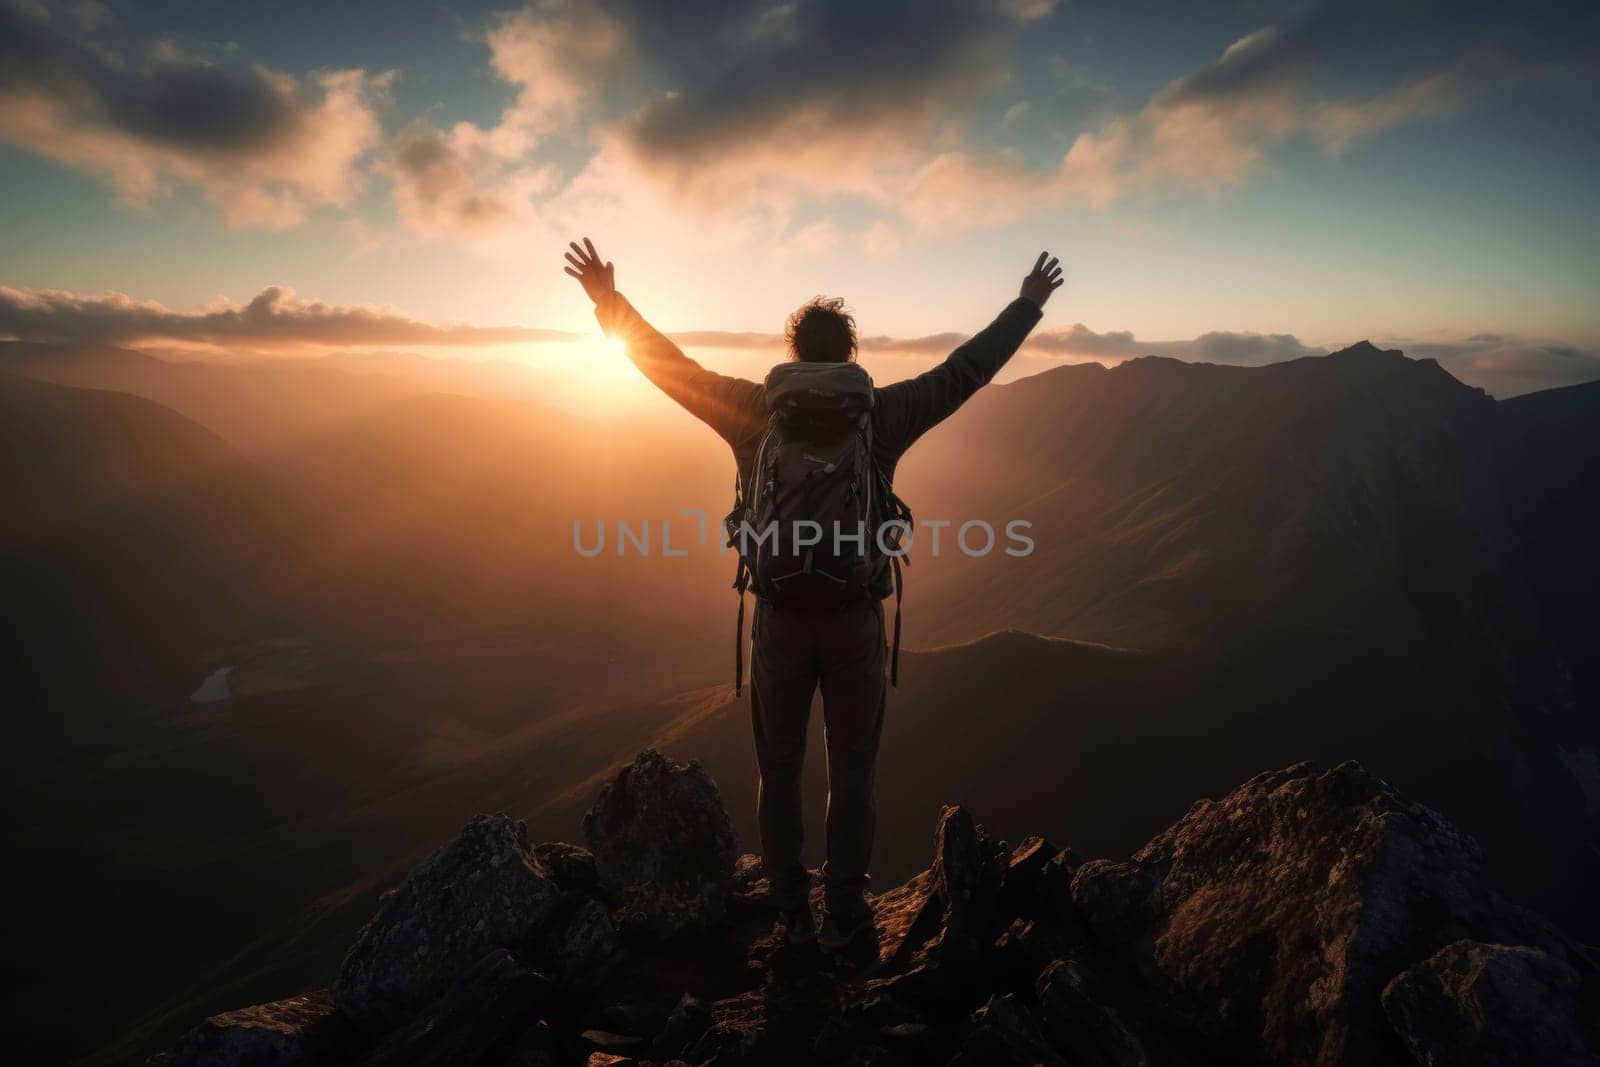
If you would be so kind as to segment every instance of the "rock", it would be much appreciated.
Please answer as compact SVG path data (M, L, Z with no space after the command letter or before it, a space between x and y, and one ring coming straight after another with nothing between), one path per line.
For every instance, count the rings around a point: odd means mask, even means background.
M501 1051L539 1021L539 1013L550 998L554 987L548 979L522 965L507 950L495 948L462 974L451 987L404 1027L391 1034L359 1061L358 1067L446 1067L500 1064Z
M1074 850L1067 847L1050 859L1041 871L1035 896L1039 913L1055 921L1067 937L1084 938L1088 934L1083 918L1072 898L1072 880L1083 862Z
M1059 959L1048 966L1037 982L1037 997L1040 1017L1055 1047L1065 1053L1070 1062L1081 1067L1148 1067L1152 1060L1143 1043L1114 1011L1095 1002L1089 994L1087 977L1076 963Z
M1392 975L1463 935L1542 947L1570 963L1585 953L1541 919L1500 899L1481 882L1479 847L1435 812L1406 800L1358 764L1349 761L1323 774L1306 764L1256 776L1219 802L1202 801L1124 864L1093 860L1078 870L1071 893L1103 950L1129 955L1137 968L1199 1034L1280 1064L1397 1063L1409 1060L1383 1014L1378 993Z
M993 948L997 972L1005 976L1013 987L1031 990L1040 974L1053 962L1067 957L1076 946L1059 931L1049 920L1017 918L996 940Z
M759 856L752 853L747 853L740 856L736 862L732 878L734 891L751 895L759 892L766 881L764 866Z
M936 830L932 890L942 909L940 932L929 953L945 959L975 959L988 940L988 927L993 918L996 899L1005 870L1007 857L1002 844L995 842L963 807L947 806L942 811Z
M960 1052L951 1062L952 1067L1000 1067L1007 1064L1016 1067L1066 1067L1065 1061L1049 1046L1032 1014L1014 995L994 996L970 1018Z
M874 1044L866 1044L855 1047L841 1063L841 1067L902 1067L904 1061L884 1047Z
M626 936L650 943L665 943L699 934L721 918L738 851L732 826L715 784L697 761L681 765L647 748L607 784L583 820L584 835L597 865L602 890L619 906L618 924Z
M547 1023L541 1021L524 1031L509 1050L504 1067L561 1067L564 1061L559 1053L558 1044Z
M599 989L619 959L622 952L609 910L599 902L591 899L583 901L566 913L564 919L548 921L534 951L534 957L563 988L588 993Z
M362 1027L377 1033L405 1024L465 971L495 949L519 949L534 940L558 902L558 891L537 866L527 841L525 825L503 814L474 816L458 838L416 866L398 887L383 896L377 913L363 928L343 961L332 991L339 1007Z
M902 885L868 898L875 912L875 928L879 936L880 963L886 965L897 958L908 957L918 946L937 933L940 911L938 906L929 906L934 897L933 878L931 871L923 871Z
M1354 763L1321 774L1305 764L1254 778L1218 802L1202 801L1126 863L1087 862L1034 838L1012 851L956 806L940 812L930 867L902 885L873 896L878 958L823 966L815 948L792 946L776 931L759 861L736 853L717 791L701 770L646 753L608 785L585 822L591 850L553 843L530 848L520 823L484 815L387 894L346 958L333 991L210 1018L155 1062L245 1064L451 1063L543 1067L576 1062L740 1066L778 1062L1139 1067L1149 1064L1236 1062L1287 1064L1589 1063L1595 1051L1600 962L1544 920L1497 897L1481 882L1477 846L1431 810L1408 802Z
M151 1058L150 1063L171 1067L296 1067L315 1064L337 1056L355 1044L356 1036L350 1033L344 1020L337 1014L332 995L325 989L282 1000L214 1015L185 1034L170 1050Z
M582 1032L579 1036L580 1042L594 1050L609 1052L621 1055L638 1048L644 1044L643 1039L637 1036L595 1029L590 1029Z
M594 856L583 847L563 842L548 842L534 845L533 852L536 862L556 885L565 891L583 894L592 894L599 888L599 874Z
M1448 1067L1459 1064L1516 1064L1567 1067L1600 1062L1600 1047L1595 1044L1600 1016L1592 999L1580 1007L1581 978L1573 967L1538 949L1459 940L1393 978L1382 992L1383 1009L1408 1050L1422 1067ZM1587 1016L1588 1035L1579 1012Z
M1007 858L999 891L998 908L1002 913L1032 917L1039 914L1043 875L1049 863L1059 852L1056 846L1040 836L1027 837Z
M711 1022L712 1016L710 1007L702 1000L686 991L668 1017L664 1026L651 1045L652 1053L659 1058L669 1059L678 1057L705 1033Z

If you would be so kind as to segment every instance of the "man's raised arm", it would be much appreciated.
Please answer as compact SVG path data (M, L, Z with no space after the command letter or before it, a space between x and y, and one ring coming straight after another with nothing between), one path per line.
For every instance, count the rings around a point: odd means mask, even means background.
M1023 279L1020 295L1000 313L993 322L954 350L940 365L912 379L884 387L879 394L878 424L881 437L887 446L903 452L921 435L951 414L999 372L1041 318L1043 305L1063 280L1058 260L1042 252L1029 274Z
M764 403L760 384L712 372L685 355L677 345L649 324L615 287L614 264L601 261L591 241L586 237L582 247L572 241L565 272L578 280L594 303L595 315L605 335L622 340L629 359L662 391L708 425L731 444L749 435L762 423Z

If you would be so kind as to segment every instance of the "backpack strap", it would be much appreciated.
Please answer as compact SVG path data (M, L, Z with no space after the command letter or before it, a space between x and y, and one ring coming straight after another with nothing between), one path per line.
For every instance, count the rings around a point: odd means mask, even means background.
M733 586L739 599L736 627L735 652L735 696L742 695L745 604L745 590L748 580L748 575L741 559Z
M745 592L749 586L751 578L743 552L736 552L736 572L732 587L739 599L736 627L735 650L735 697L742 695L744 644ZM737 538L738 524L745 519L746 505L742 484L737 469L735 475L735 499L733 509L724 520L724 531L727 537L727 545L733 546Z
M897 554L891 557L894 580L895 599L896 599L890 672L890 686L897 688L898 676L898 662L901 640L901 604L903 592L903 585L900 558Z

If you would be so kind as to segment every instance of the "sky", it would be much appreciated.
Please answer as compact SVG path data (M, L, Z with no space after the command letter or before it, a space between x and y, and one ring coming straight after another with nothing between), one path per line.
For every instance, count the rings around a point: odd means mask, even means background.
M707 363L741 370L779 355L784 316L812 294L842 295L856 314L866 356L895 376L894 355L930 358L985 324L1008 302L1041 248L1061 257L1067 276L1017 367L1152 354L1251 364L1323 352L1365 338L1442 364L1499 396L1600 377L1599 19L1594 3L1095 3L1084 0L682 2L547 0L524 5L421 2L230 4L0 1L0 337L128 344L156 350L284 355L371 348L523 361L611 361L580 289L560 271L566 241L591 236L636 307Z

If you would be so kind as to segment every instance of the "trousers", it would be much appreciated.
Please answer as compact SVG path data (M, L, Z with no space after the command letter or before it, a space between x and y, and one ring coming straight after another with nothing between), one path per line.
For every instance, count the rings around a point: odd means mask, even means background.
M810 877L803 863L802 776L811 703L820 685L823 705L828 786L823 877L827 899L835 905L858 902L867 884L876 823L876 763L886 707L886 636L882 601L865 597L836 610L797 610L757 599L752 627L751 714L759 777L757 805L763 862L776 897L803 893Z

